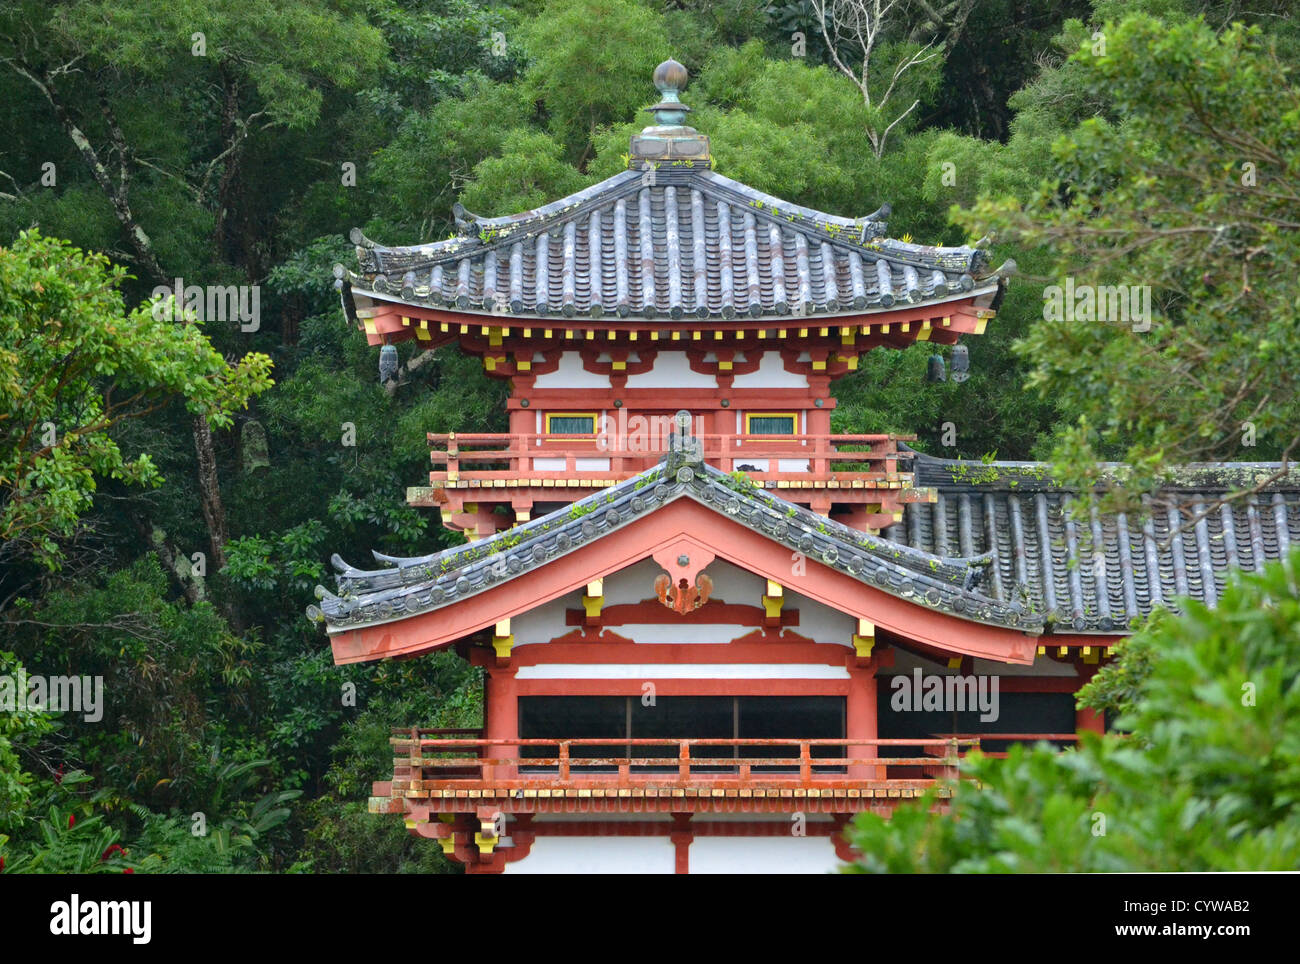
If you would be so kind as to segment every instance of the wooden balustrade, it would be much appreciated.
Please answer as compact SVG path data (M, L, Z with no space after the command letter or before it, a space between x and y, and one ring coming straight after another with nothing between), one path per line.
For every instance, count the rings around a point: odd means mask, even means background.
M960 754L978 746L978 739L866 739L844 738L802 739L519 739L447 738L421 730L405 730L391 740L396 752L393 791L425 796L431 791L458 793L488 786L505 790L602 786L655 786L667 788L842 787L906 787L910 791L956 779ZM877 751L883 747L915 750L911 757L881 757ZM651 757L636 751L671 750ZM890 776L902 767L909 771L905 777Z
M667 437L640 446L598 435L479 433L428 433L432 463L446 470L431 473L431 481L492 481L513 478L625 478L657 463L666 449ZM743 469L757 480L794 476L806 479L850 481L899 481L899 461L909 459L910 453L900 452L896 443L911 436L866 434L725 435L699 434L704 460L727 472ZM608 468L578 467L579 460L608 460ZM781 462L799 463L795 468L781 468ZM545 467L539 468L536 461L545 460Z

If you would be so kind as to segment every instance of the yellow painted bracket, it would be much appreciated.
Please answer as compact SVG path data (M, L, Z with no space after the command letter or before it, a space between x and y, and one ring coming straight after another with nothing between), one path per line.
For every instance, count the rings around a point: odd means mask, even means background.
M603 604L603 579L598 579L588 583L587 592L582 598L587 624L592 625L599 621Z
M496 656L501 659L508 659L514 644L514 636L510 631L510 621L508 618L498 622L495 627L492 643Z
M856 655L860 658L866 659L871 657L875 642L875 625L866 619L858 619L858 632L853 635L852 640Z
M783 588L777 581L767 580L767 592L760 598L764 608L765 622L770 625L779 625L782 608L784 603Z

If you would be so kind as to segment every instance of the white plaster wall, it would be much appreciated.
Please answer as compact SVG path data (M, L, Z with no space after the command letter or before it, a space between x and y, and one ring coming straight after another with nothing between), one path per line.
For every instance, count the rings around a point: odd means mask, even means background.
M535 666L520 667L516 677L521 680L534 679L569 680L584 679L642 680L653 679L687 679L710 680L737 679L765 679L846 680L850 676L846 667L815 664L772 663L707 664L625 663L581 664L552 663Z
M505 872L516 874L671 874L675 872L675 848L667 836L637 837L594 836L588 837L539 836L535 840L528 856L520 861L506 865Z
M644 559L605 578L604 583L605 605L631 604L655 598L654 581L662 571L654 559Z
M734 625L694 625L670 623L666 624L630 624L610 628L617 634L645 644L724 644L754 628ZM856 619L787 589L785 607L800 611L800 625L786 631L815 641L851 645L851 638L856 629ZM515 617L511 623L517 646L541 643L570 632L575 628L565 624L565 609L582 609L583 587ZM663 571L653 559L644 559L604 579L605 605L629 604L655 598L654 579ZM757 606L767 586L764 579L723 560L716 560L705 569L714 582L713 598L723 602ZM900 663L894 672L911 671L910 655L899 652ZM942 664L923 663L927 671L941 672Z
M537 375L534 384L535 388L543 389L598 388L609 388L609 377L585 371L579 351L566 351L561 354L558 368L554 372Z
M714 582L713 598L729 603L760 606L762 594L766 591L766 582L763 578L724 560L717 559L704 570Z
M828 837L799 837L782 835L771 837L695 837L689 850L689 869L692 874L815 874L835 872L841 864Z
M1034 663L1030 666L1003 663L991 660L975 659L973 672L977 675L990 675L1036 677L1055 677L1078 678L1078 672L1073 665L1059 662L1044 655L1036 658Z
M515 647L545 642L576 629L565 624L565 609L581 609L584 590L577 590L540 605L534 609L513 618L511 628L515 638Z
M721 625L630 624L612 628L620 635L630 639L639 644L655 645L664 644L725 644L759 627L756 621L754 626Z
M973 663L973 674L986 676L1049 677L1077 678L1078 674L1073 666L1052 660L1044 656L1036 659L1035 663L1029 666L1002 663L994 660L975 659ZM924 673L932 675L964 675L960 669L950 670L945 662L935 661L902 649L895 649L895 661L893 667L881 671L882 676L911 674L914 668L921 668Z
M626 384L626 388L716 388L716 380L713 375L691 371L685 352L660 349L651 371L629 375Z
M817 642L840 643L851 646L851 637L857 630L856 618L833 609L786 588L784 609L797 609L800 615L799 624L793 631Z
M733 388L808 388L808 383L806 375L787 371L779 351L773 350L765 350L757 370L751 373L734 376Z

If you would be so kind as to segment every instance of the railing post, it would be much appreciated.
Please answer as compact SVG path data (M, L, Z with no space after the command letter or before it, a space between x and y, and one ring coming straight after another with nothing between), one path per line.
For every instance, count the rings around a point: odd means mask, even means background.
M455 440L455 434L452 433L448 436L446 456L446 469L448 481L457 481L459 478L459 467L458 446Z
M568 741L559 741L559 760L559 780L567 782L570 778L570 750Z
M942 781L950 781L955 779L958 771L959 759L959 749L957 737L945 741L945 750L943 760L943 766L940 771Z
M800 740L800 781L806 783L811 780L811 746L807 740Z
M690 778L690 750L689 743L683 741L679 743L679 779L687 782Z
M418 726L412 726L411 731L408 758L408 789L420 789L420 782L424 775L421 765L421 749L419 741L419 731Z

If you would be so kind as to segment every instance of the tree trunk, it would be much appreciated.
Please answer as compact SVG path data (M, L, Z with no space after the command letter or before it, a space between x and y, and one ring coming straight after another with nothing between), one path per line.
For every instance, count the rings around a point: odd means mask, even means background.
M108 199L144 274L160 285L170 286L172 281L159 262L150 237L136 219L129 203L130 165L125 139L108 107L107 96L101 98L105 119L118 154L116 180L108 169L88 137L59 99L51 73L14 65L16 70L34 84L50 103L55 117L87 164L93 177ZM198 476L201 507L209 534L214 572L224 566L226 558L224 548L228 535L227 517L220 493L216 458L211 431L204 416L194 416L193 434L198 463Z
M220 571L226 564L225 544L228 540L227 519L220 491L213 440L210 428L204 416L198 415L193 417L193 432L198 462L198 474L201 505L210 538L212 571Z

